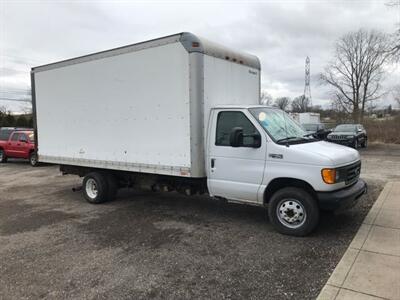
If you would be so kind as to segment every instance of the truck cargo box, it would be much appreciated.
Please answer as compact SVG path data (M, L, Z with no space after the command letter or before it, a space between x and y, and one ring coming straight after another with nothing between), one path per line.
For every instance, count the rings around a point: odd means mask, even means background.
M211 107L222 104L258 104L260 88L260 64L257 57L232 50L200 38L190 33L181 33L157 39L33 68L31 74L36 142L39 161L49 163L189 177L205 177L204 156L207 124Z

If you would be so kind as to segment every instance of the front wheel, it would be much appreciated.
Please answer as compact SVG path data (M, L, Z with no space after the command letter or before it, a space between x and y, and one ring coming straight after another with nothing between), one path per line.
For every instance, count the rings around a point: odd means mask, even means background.
M7 162L7 158L3 149L0 149L0 163L4 163Z
M277 231L283 234L298 236L304 236L308 234L313 230L314 230L319 220L319 208L314 198L306 191L302 189L293 187L288 187L277 191L271 198L268 207L268 213L270 221Z

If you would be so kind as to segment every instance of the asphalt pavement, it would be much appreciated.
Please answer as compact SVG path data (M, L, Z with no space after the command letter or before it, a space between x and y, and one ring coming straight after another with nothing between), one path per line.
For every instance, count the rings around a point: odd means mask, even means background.
M233 204L222 204L206 197L188 197L174 193L155 193L121 189L117 200L103 205L91 205L85 202L80 192L72 192L72 188L80 184L81 179L75 176L62 176L55 165L33 168L23 161L14 161L0 165L0 275L0 299L72 299L150 299L244 299L315 299L343 255L383 187L389 176L400 176L400 155L378 154L371 146L371 153L362 150L363 162L362 175L369 185L369 191L354 208L339 215L323 214L317 230L308 237L298 238L282 235L274 231L263 208ZM385 166L392 168L389 175Z

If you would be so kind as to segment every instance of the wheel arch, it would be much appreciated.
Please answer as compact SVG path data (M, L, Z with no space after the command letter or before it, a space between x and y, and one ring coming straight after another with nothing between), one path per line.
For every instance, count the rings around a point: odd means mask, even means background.
M263 201L264 205L268 204L271 197L275 192L283 188L288 187L295 187L303 189L310 193L315 199L316 197L316 193L314 189L310 184L303 180L297 178L283 177L279 177L281 178L276 178L271 181L266 188L264 192Z

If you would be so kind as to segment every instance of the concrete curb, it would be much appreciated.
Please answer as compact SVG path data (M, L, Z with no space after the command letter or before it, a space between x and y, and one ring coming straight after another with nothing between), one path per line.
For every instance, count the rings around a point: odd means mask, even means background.
M400 299L400 182L390 182L385 185L383 190L361 225L356 235L324 287L321 291L317 299L322 300L361 299Z

